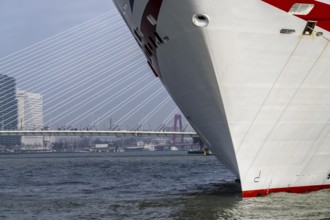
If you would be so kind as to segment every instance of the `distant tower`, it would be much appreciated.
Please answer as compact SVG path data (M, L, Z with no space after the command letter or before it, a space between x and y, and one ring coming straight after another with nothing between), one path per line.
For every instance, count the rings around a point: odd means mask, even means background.
M18 109L18 128L21 130L41 130L43 127L43 98L41 94L28 92L18 89L17 89L16 93L17 97ZM41 136L35 136L31 137L27 136L22 136L22 149L29 150L44 150L44 138Z
M174 119L174 125L173 130L176 131L182 131L182 116L179 114L175 114ZM173 145L177 144L176 143L176 137L173 137ZM182 135L180 142L180 143L184 143L183 137ZM179 124L179 129L178 126L178 122Z
M18 117L19 121L18 122L18 127L19 129L28 130L41 130L43 127L43 98L41 94L28 92L18 89L17 90L18 112Z
M16 130L18 125L18 112L17 108L16 89L16 83L15 79L6 75L0 74L0 130ZM21 144L21 138L18 136L0 136L0 145L9 146L17 146Z

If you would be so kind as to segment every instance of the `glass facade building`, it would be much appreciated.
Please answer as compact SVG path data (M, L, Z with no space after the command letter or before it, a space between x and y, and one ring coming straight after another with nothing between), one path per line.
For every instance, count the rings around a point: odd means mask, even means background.
M14 78L4 75L0 74L0 130L16 130L18 126L18 109L16 95L16 82ZM20 146L21 142L21 137L17 136L0 136L0 145L5 146Z

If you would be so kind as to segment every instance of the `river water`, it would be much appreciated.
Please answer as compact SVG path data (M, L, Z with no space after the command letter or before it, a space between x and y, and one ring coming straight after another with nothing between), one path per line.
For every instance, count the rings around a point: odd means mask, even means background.
M184 152L142 152L140 153L71 153L21 154L6 154L0 155L0 219L330 219L330 190L326 190L304 194L277 193L268 196L249 199L240 199L240 186L235 181L235 177L220 164L214 156L189 156Z

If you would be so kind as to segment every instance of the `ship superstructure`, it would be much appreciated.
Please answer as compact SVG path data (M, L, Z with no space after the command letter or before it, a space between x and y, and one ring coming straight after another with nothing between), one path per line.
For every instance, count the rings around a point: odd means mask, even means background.
M251 197L280 191L299 192L330 188L330 11L330 0L313 1L309 0L298 1L254 0L202 0L113 0L137 42L146 55L147 61L155 74L162 82L191 125L220 161L232 171L241 181L243 197Z

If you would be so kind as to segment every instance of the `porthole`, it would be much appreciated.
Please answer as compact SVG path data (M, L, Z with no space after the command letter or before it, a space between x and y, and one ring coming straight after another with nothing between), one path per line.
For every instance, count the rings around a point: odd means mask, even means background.
M192 20L193 24L199 27L205 27L209 24L209 20L210 20L208 16L203 14L194 14Z

